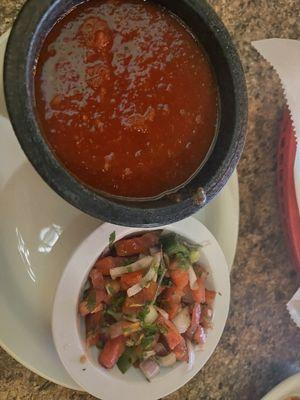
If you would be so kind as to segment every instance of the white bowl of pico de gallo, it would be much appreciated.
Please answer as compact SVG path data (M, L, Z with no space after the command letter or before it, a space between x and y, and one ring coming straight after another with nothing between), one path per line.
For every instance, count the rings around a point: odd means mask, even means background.
M227 318L230 300L230 284L228 267L223 253L216 240L206 227L193 217L177 223L155 229L128 228L105 223L90 235L76 250L68 262L57 289L53 309L52 328L54 340L59 357L72 378L85 390L96 397L106 400L112 400L121 395L125 399L154 400L173 392L190 380L204 365L213 352L219 341Z

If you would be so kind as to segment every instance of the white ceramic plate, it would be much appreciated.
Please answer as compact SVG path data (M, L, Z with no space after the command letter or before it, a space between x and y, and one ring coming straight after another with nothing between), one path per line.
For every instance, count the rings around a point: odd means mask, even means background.
M230 300L230 287L229 272L225 257L218 243L206 227L194 218L189 218L162 228L177 233L191 241L200 244L208 240L209 245L202 248L200 262L209 272L207 287L214 290L218 293L214 304L213 329L208 332L207 339L203 351L196 352L195 364L192 370L188 372L186 363L177 363L173 367L161 369L160 374L151 381L150 385L137 369L131 368L126 374L122 374L116 366L111 370L104 369L97 362L97 355L90 351L86 351L84 329L80 329L80 319L78 315L78 300L90 270L101 253L108 244L110 233L116 231L116 241L129 234L141 231L141 229L121 227L110 224L104 224L92 233L76 250L65 268L56 293L53 310L52 328L55 345L62 362L72 378L90 394L103 400L114 400L118 398L121 392L124 400L136 399L153 400L163 397L176 390L192 378L204 365L211 355L219 341L224 328L228 313ZM81 362L84 357L86 362Z
M285 400L292 396L296 396L300 397L300 373L297 374L292 376L288 378L282 382L273 389L265 396L261 399L264 400Z
M51 334L50 323L53 299L58 281L70 255L82 240L100 225L99 221L81 213L63 200L46 185L28 162L16 139L5 110L2 83L0 78L0 247L0 320L6 322L0 324L0 345L13 357L28 368L50 381L74 389L80 389L64 369L55 350ZM231 268L235 254L238 234L239 210L238 179L235 173L216 199L194 216L206 225L216 238L224 251L227 262ZM4 34L0 39L0 76L2 76L4 50L8 34Z

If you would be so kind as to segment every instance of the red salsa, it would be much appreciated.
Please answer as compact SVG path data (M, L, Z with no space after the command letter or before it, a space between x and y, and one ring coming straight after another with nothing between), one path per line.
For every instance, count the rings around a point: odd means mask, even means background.
M57 157L72 174L83 183L97 190L114 195L139 198L157 196L184 183L198 168L210 149L216 132L218 103L218 93L215 78L207 56L183 23L169 11L153 3L139 0L91 0L80 5L56 23L46 38L41 50L37 65L35 79L36 102L39 121L44 135Z

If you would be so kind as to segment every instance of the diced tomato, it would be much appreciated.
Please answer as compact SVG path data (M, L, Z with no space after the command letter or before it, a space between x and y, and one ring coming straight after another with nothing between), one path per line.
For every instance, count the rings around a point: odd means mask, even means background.
M147 233L143 235L138 237L128 239L124 239L119 241L115 243L115 248L118 256L129 256L138 254L146 252L150 248L158 244L158 238L157 234L153 233Z
M102 318L103 314L102 311L99 311L99 312L92 314L87 315L85 319L86 327L87 332L94 330L98 330L96 329L100 328L100 322Z
M116 257L108 256L107 257L101 258L97 260L94 266L94 268L95 268L100 271L103 275L107 276L110 275L110 269L113 268L118 267L122 265L126 259L120 257Z
M175 326L171 321L167 320L163 317L160 315L157 320L157 324L162 328L162 333L165 338L170 349L172 350L182 341L182 337Z
M169 272L170 271L174 271L178 269L179 267L177 262L174 258L174 260L171 260L168 265Z
M144 289L135 295L131 297L126 297L126 299L122 309L123 313L128 314L130 314L138 312L142 308L145 303L153 300L155 296L157 289L157 283L155 282L150 282L149 286L144 288Z
M173 350L173 351L175 355L177 360L182 361L188 361L188 352L186 342L183 337L181 341Z
M145 303L147 301L152 301L155 297L155 296L157 289L158 284L155 282L151 281L148 287L145 287L142 291L142 295Z
M189 277L188 272L182 269L178 268L179 269L173 270L170 273L171 278L173 282L178 288L178 289L182 289L187 285L189 281Z
M193 307L192 314L191 322L189 327L185 334L185 335L187 338L192 339L198 327L200 322L201 312L201 307L199 303L195 303Z
M170 321L171 320L173 320L177 314L180 308L180 304L173 303L169 302L166 302L164 306L165 311L168 313Z
M175 286L173 286L166 289L163 296L164 300L163 299L164 308L168 313L171 320L174 318L179 310L182 297L183 297L184 292L180 289Z
M193 339L193 341L198 344L204 344L206 340L206 333L204 329L201 325L199 325L196 330Z
M122 312L125 314L130 314L135 313L140 311L143 306L144 302L142 298L140 293L137 294L137 295L130 297L126 297L126 299L122 308Z
M200 321L201 325L206 329L208 329L212 327L212 321L213 311L211 307L204 305L206 306L202 306L202 309Z
M110 339L106 342L104 347L99 356L98 360L101 365L106 368L109 369L113 368L116 363L124 351L125 349L125 342L126 340L124 336L120 336L113 339Z
M143 276L141 271L134 271L136 272L132 272L122 275L121 278L121 284L122 288L126 290L130 287L140 282Z
M192 294L193 298L196 303L204 303L205 301L205 287L203 279L201 277L197 279L198 288L194 290L192 290Z
M205 301L207 304L207 305L211 307L213 304L216 296L216 292L214 291L210 291L212 290L205 289Z
M88 347L96 345L99 341L101 336L100 331L100 322L102 318L102 313L100 310L99 312L92 314L87 315L85 319L86 327L86 342Z
M107 300L108 295L104 289L94 289L90 290L85 299L80 302L79 307L79 312L81 316L86 316L86 315L99 312L103 308L102 303L102 302Z
M180 304L183 294L184 294L182 290L174 286L167 288L164 294L164 299L168 302L172 304Z
M90 273L89 276L91 280L91 285L92 283L93 288L98 289L103 289L104 287L104 281L102 272L98 269L97 268L93 268Z

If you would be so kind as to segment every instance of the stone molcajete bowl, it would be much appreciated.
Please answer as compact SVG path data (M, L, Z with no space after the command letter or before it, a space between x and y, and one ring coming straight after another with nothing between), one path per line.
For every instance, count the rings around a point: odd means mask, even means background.
M21 11L12 29L6 50L4 72L4 84L7 107L14 130L22 148L30 161L41 176L56 192L72 205L93 216L116 224L141 227L164 225L180 220L194 213L212 199L227 182L238 162L244 145L247 117L247 99L244 75L238 54L224 25L206 2L201 0L161 0L157 1L177 15L185 22L205 49L213 66L219 88L220 104L219 126L215 143L207 160L194 177L176 192L159 198L140 201L113 198L97 192L81 183L66 170L48 146L40 130L35 109L34 82L34 67L42 44L47 34L56 21L83 0L28 0Z

